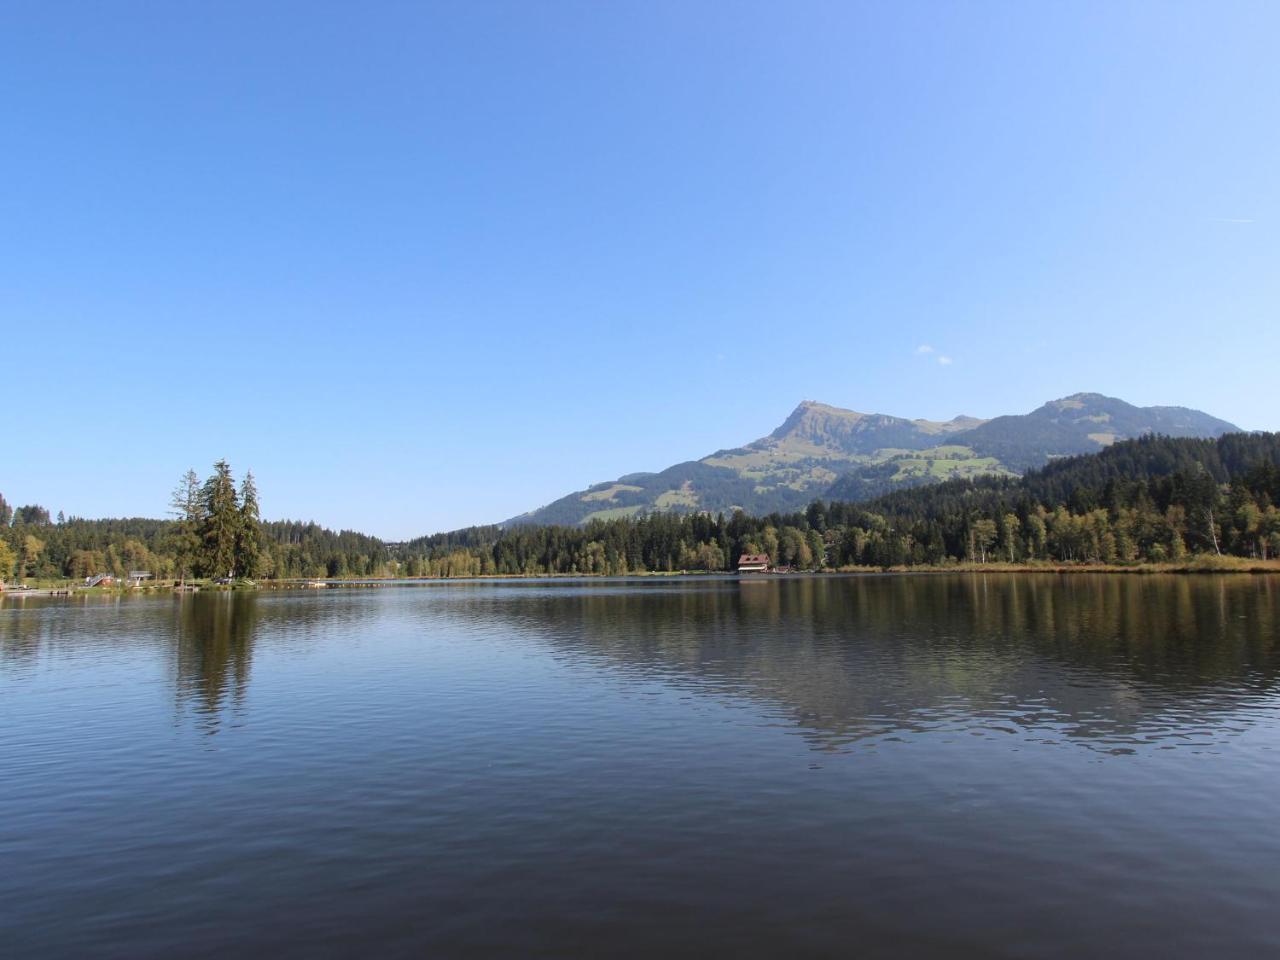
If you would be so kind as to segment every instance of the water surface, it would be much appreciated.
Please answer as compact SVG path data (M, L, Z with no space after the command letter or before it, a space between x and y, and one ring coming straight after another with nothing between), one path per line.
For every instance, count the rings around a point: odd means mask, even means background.
M1260 956L1280 952L1280 689L1280 577L946 576L447 583L377 589L96 599L6 599L0 607L0 948L4 956L564 956Z

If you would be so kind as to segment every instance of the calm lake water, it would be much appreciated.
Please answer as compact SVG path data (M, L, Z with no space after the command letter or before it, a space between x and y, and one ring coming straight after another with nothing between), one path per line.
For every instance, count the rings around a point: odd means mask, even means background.
M1259 957L1280 951L1280 577L952 576L448 583L378 589L117 599L6 599L0 606L0 954L6 957L383 956L758 956Z

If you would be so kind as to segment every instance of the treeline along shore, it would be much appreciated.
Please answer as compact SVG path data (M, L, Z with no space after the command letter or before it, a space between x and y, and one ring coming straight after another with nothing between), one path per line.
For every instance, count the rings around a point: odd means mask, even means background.
M252 474L237 487L230 466L221 460L207 480L185 474L171 502L172 520L54 518L39 504L12 509L0 496L0 579L15 581L80 582L104 573L119 578L145 570L157 580L217 579L232 582L310 578L407 578L729 572L742 554L768 554L774 565L792 570L937 569L990 565L1005 569L1280 569L1280 434L1228 434L1215 440L1146 437L1117 444L1097 454L1065 458L1020 478L992 477L950 481L898 492L864 503L814 503L802 512L754 517L746 514L662 513L571 526L475 527L394 544L352 531L335 532L313 523L260 520Z

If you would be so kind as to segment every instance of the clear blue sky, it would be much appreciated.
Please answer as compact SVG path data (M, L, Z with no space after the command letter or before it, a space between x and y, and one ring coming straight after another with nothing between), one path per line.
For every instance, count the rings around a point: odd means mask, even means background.
M394 538L505 518L591 482L696 457L767 434L804 398L862 410L938 418L1028 411L1047 399L1088 389L1142 403L1193 405L1249 428L1280 429L1280 3L1012 3L380 2L7 2L0 6L0 329L5 349L0 489L12 503L37 502L78 515L160 514L178 474L222 457L257 474L267 516L305 518Z

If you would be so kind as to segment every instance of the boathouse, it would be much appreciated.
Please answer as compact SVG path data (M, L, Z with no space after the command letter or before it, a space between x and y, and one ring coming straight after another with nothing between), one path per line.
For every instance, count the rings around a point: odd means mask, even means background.
M738 573L767 573L769 570L769 556L766 554L744 554L740 556L737 566Z

